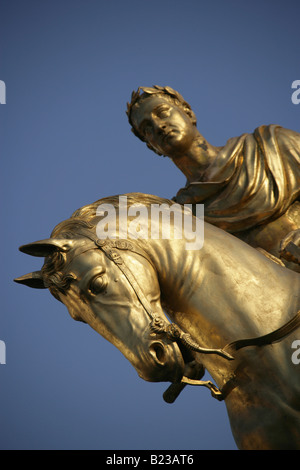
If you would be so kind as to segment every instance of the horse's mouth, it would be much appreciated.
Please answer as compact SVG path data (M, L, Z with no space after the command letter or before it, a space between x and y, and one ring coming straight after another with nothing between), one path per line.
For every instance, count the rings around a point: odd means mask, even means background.
M175 343L181 357L179 361L177 355L177 364L173 364L168 361L169 367L165 368L164 367L166 363L166 353L167 349L165 344L156 340L150 345L150 351L156 364L163 366L158 375L157 370L151 378L145 379L152 381L170 381L172 383L163 394L164 401L168 403L173 403L185 387L186 383L181 380L186 378L198 381L202 378L205 372L205 368L197 359L193 352L180 343L178 345ZM180 363L180 367L178 367L178 362Z
M147 365L146 367L139 371L140 378L152 382L170 382L175 383L180 382L184 374L185 368L185 360L181 350L176 342L170 342L155 338L149 345L149 351Z

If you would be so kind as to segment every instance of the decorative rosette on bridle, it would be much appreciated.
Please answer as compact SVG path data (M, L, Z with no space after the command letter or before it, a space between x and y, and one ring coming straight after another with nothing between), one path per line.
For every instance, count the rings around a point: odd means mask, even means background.
M199 353L206 354L215 354L220 356L229 360L233 360L235 358L221 349L212 349L204 348L199 345L193 340L189 334L183 332L177 324L173 323L168 323L162 318L158 315L154 315L154 316L150 324L150 328L152 332L159 334L165 334L172 341L180 342L189 349Z

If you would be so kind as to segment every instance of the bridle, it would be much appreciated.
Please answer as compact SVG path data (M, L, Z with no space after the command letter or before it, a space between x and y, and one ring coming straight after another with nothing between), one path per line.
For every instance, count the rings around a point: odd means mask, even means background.
M143 250L136 247L130 242L126 240L104 240L96 239L95 242L98 247L104 252L107 257L115 263L125 276L151 320L150 324L150 328L153 332L166 335L171 341L182 342L185 346L194 351L205 354L215 354L230 360L234 359L230 354L220 349L211 349L203 348L193 341L189 334L184 333L176 323L167 323L161 316L154 312L150 304L136 278L124 261L118 250L128 250L142 256L153 266L152 262Z
M201 354L214 354L222 357L227 360L234 360L232 353L249 346L265 346L281 340L300 326L300 309L293 318L279 328L265 335L253 338L241 339L230 343L221 349L213 349L203 348L197 343L175 323L169 323L159 315L154 312L148 300L133 273L125 263L120 253L123 251L130 251L143 257L155 268L148 255L140 247L136 247L131 241L123 240L99 239L91 233L85 233L85 236L94 242L97 247L116 265L125 276L135 293L139 301L149 316L150 322L149 326L151 331L158 334L167 336L169 340L180 343L188 349ZM193 380L187 377L183 376L181 382L172 384L164 394L165 401L172 403L176 398L186 384L192 385L205 386L209 388L213 397L220 401L224 399L224 395L220 389L210 381Z

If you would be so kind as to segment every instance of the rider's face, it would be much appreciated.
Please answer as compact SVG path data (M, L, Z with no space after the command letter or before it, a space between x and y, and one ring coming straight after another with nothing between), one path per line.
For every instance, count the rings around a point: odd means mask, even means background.
M196 127L193 123L191 118L184 112L184 110L161 95L156 95L148 98L141 102L139 107L134 107L132 111L132 119L134 126L147 142L160 153L172 157L179 156L189 150L196 135Z

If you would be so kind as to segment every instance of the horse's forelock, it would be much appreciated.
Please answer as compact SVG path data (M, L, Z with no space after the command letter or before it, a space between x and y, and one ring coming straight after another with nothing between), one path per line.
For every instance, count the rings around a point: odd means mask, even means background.
M65 294L67 290L68 290L73 279L72 275L63 272L64 268L67 263L67 254L56 250L54 253L46 257L45 262L41 270L45 286L48 287L53 296L60 301L59 293ZM79 218L69 218L56 226L52 232L51 238L80 239L85 237L86 231L92 231L94 226L87 221Z

